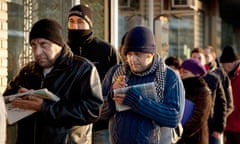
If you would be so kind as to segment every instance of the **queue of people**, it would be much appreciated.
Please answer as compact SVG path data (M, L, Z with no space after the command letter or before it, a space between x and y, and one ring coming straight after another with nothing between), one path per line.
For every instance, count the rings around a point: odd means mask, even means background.
M210 144L212 143L215 144L219 144L221 143L221 139L226 123L227 110L227 106L226 95L223 88L222 81L221 81L219 76L213 71L209 71L206 67L206 58L205 56L202 48L194 48L191 52L191 57L200 61L200 63L204 66L206 70L208 70L207 74L203 77L207 83L211 91L212 101L213 99L212 106L212 107L208 121L209 135Z
M197 78L198 76L194 75L199 68L194 67L193 66L185 68L186 62L194 61L193 59L197 60L203 67L207 74L201 76L210 91L211 99L211 106L209 116L205 119L205 123L207 120L208 136L208 141L200 141L203 134L199 134L206 126L202 122L200 117L198 123L193 125L199 127L194 134L190 135L189 134L187 138L185 133L189 133L193 130L194 126L189 130L185 125L192 124L192 117L194 118L194 112L198 110L196 107L192 113L192 115L187 122L183 127L184 131L182 137L179 141L179 144L183 143L187 144L187 143L216 144L234 144L240 143L239 138L239 132L238 115L238 94L237 90L238 80L239 57L237 55L234 51L233 47L229 46L225 46L219 59L217 59L216 54L213 47L209 46L204 48L193 48L191 52L191 59L187 59L182 62L178 58L174 56L170 56L166 58L165 63L180 73L181 77L186 73L191 72L191 77ZM190 83L186 86L186 82L189 78L187 79L183 79L183 81L186 93L186 100L188 100L189 89L191 91L196 90L196 88L187 88L192 87L198 82ZM207 110L206 105L202 104L201 108ZM201 102L196 103L193 99L192 102L196 105ZM191 95L198 96L199 92ZM204 118L203 114L200 113L201 118ZM197 136L198 141L193 139ZM206 140L206 131L205 134L205 140ZM176 66L180 68L176 69ZM204 100L201 100L203 104ZM206 112L203 113L206 114Z
M194 143L201 144L240 144L239 106L238 89L239 82L240 62L238 57L231 46L224 47L219 63L212 47L203 49L195 47L191 52L191 58L183 60L175 56L170 56L164 60L157 52L157 48L153 32L145 26L137 26L129 30L122 39L120 57L114 47L94 36L92 29L94 25L92 19L92 12L90 8L84 5L75 5L69 11L67 25L68 34L66 43L63 38L61 25L52 19L42 19L36 22L31 29L29 36L29 40L33 53L34 60L20 69L18 74L9 82L3 96L44 88L47 89L61 100L53 101L32 94L24 96L19 99L13 99L12 104L16 107L35 111L37 112L17 122L17 144L115 144L190 144ZM0 132L0 142L4 143L6 139L6 120L6 111L3 106L4 110L0 119L1 125L5 126ZM178 134L178 140L173 142L173 132L179 125L184 130Z

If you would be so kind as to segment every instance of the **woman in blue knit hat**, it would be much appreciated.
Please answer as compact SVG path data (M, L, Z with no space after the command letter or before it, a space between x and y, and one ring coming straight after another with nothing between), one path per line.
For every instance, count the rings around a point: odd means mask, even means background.
M127 62L113 67L109 70L104 79L102 84L103 88L103 94L105 99L103 111L101 117L102 119L106 119L110 118L109 126L110 138L110 143L115 144L131 144L135 143L144 144L171 144L171 130L177 126L181 120L184 107L184 88L179 75L173 70L166 66L160 57L156 52L156 45L152 31L146 27L138 26L130 30L127 35L124 42L124 54L127 58Z
M208 137L208 118L210 113L212 100L210 95L211 93L206 82L205 81L202 77L206 74L206 70L205 69L198 60L194 59L187 59L185 60L184 60L180 67L180 75L183 81L184 86L186 94L185 93L186 101L185 108L183 117L182 121L183 127L183 133L182 137L178 142L177 144L208 144L209 142Z

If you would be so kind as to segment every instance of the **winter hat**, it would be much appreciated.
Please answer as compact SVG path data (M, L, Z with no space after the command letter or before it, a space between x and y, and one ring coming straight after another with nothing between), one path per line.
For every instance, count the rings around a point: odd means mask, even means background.
M228 46L224 47L224 48L220 57L220 62L223 63L232 62L237 60L238 58L238 57L234 51L234 50L231 46Z
M202 76L206 74L207 73L205 69L198 60L191 58L189 59L184 60L181 66L181 68L191 71L193 74Z
M62 31L61 27L56 21L49 19L43 19L41 20L40 20L36 23L33 26L30 32L29 37L29 41L30 43L32 39L37 38L43 38L51 41L55 43L60 46L64 46L64 41L62 37Z
M130 51L139 52L143 52L156 53L156 46L153 33L152 32L150 29L142 26L136 26L130 30L126 36L124 43L124 55L128 55L126 54Z
M87 6L83 5L77 5L73 7L72 7L69 12L68 17L69 19L69 17L74 15L77 16L78 16L84 19L88 23L91 28L93 24L92 23L92 13L91 9Z

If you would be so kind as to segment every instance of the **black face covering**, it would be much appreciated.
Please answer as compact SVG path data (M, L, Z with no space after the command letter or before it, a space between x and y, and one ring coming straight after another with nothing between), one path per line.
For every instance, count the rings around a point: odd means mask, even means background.
M89 40L90 40L90 37L88 37L92 34L92 30L72 30L68 29L68 41L70 45L74 47L78 47L81 46Z

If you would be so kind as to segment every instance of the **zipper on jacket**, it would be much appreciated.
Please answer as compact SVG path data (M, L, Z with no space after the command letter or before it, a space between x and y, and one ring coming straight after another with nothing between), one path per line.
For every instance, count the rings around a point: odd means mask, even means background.
M79 50L79 54L81 57L82 53L82 47L80 45Z

